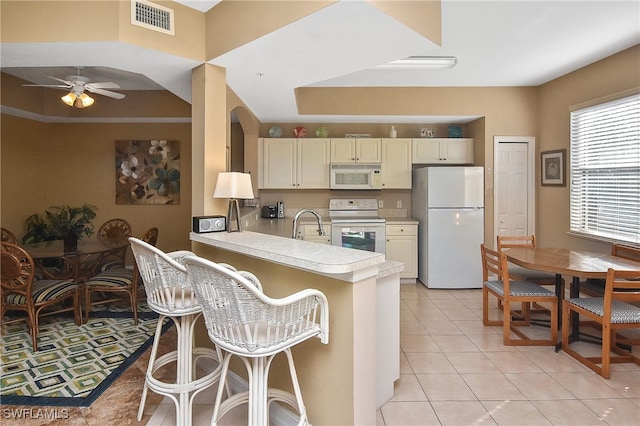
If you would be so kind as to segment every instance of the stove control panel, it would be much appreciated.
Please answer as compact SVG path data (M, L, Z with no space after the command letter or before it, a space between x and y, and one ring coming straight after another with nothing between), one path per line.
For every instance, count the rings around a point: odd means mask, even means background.
M378 210L378 203L376 199L331 199L330 202L329 210Z

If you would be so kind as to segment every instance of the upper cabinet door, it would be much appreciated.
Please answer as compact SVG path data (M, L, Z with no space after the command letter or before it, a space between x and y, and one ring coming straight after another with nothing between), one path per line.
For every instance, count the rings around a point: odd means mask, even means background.
M329 171L330 159L330 146L329 139L316 138L310 139L298 139L297 154L297 188L312 189L328 189L330 186L330 175Z
M413 148L412 159L413 164L473 164L474 160L474 138L426 138L424 139L412 139Z
M381 148L381 138L357 138L356 141L356 162L363 163L381 163L382 159Z
M443 157L448 163L463 164L473 164L474 158L474 148L473 139L467 138L451 138L451 139L442 140L440 150Z
M331 138L331 163L370 163L379 164L381 161L381 138Z
M356 160L355 142L356 138L331 138L330 158L332 163L354 163Z
M269 189L290 189L295 188L297 183L296 176L297 171L296 164L296 139L290 138L264 139L262 147L262 188Z

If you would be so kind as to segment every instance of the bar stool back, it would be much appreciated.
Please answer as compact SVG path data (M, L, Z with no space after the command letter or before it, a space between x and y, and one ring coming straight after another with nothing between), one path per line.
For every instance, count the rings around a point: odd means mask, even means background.
M273 299L263 294L258 284L242 275L216 263L197 257L187 257L184 261L193 289L202 306L209 337L224 353L223 366L211 424L217 424L219 419L234 407L248 402L248 425L269 425L269 404L274 401L284 402L299 412L299 424L309 424L299 385L291 351L293 346L313 337L318 337L323 344L328 344L328 301L322 292L312 289L306 289L281 299ZM237 393L221 402L231 355L236 355L241 358L247 370L249 379L249 390ZM279 352L286 355L295 396L283 390L268 387L269 366Z
M155 247L131 236L129 240L144 285L149 307L160 315L155 335L145 379L145 383L138 413L138 422L142 417L148 389L172 399L176 408L176 424L189 426L192 422L192 407L194 397L200 392L209 387L219 379L221 370L219 351L210 348L194 347L194 323L202 314L202 310L192 290L185 268L181 263L185 257L194 254L188 251L180 251L165 253ZM165 317L173 321L177 332L177 349L157 358L158 346ZM170 383L153 376L161 367L176 362L176 380ZM202 377L196 378L195 364L200 358L212 360L217 363L217 367Z

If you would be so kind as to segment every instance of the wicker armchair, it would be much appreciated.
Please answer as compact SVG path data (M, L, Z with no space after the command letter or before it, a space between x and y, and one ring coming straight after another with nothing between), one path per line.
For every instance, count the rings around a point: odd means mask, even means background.
M5 242L7 242L15 244L19 244L19 242L16 236L9 230L1 226L0 230L1 234L0 237L0 241Z
M96 235L100 239L110 240L119 239L126 239L132 236L132 229L130 224L125 219L115 218L107 221L100 226ZM100 273L109 269L116 268L125 268L125 259L128 246L126 246L121 249L113 252L103 260L99 268Z
M137 312L138 298L138 288L140 283L140 279L137 265L134 260L133 268L122 267L111 267L93 276L84 284L85 314L85 321L89 320L92 305L110 303L119 300L118 296L104 299L92 300L92 294L98 294L100 295L109 294L117 296L123 293L129 296L134 324L138 325L138 316ZM158 238L158 228L152 227L141 237L142 241L155 246Z
M307 289L281 299L273 299L263 294L254 282L222 265L195 256L186 258L184 262L194 291L203 308L205 322L211 341L224 352L223 366L211 424L217 424L218 420L234 407L249 402L248 425L267 425L269 420L268 407L272 401L283 401L297 410L299 414L299 424L307 424L308 420L299 385L291 351L293 346L313 337L319 338L322 343L327 344L329 336L328 304L325 295L317 290ZM249 390L237 393L222 401L231 355L239 356L247 369L249 380ZM274 357L283 352L287 358L295 396L282 390L267 388L269 368Z
M37 340L39 328L38 322L41 316L50 315L63 312L73 311L76 324L81 326L81 317L78 285L71 279L66 280L34 279L35 264L30 255L22 248L16 244L2 242L0 270L1 279L0 284L0 319L3 325L26 320L29 327L32 339L33 350L38 351ZM22 311L26 312L26 317L18 318L4 321L7 311ZM70 305L65 306L64 302L71 301Z

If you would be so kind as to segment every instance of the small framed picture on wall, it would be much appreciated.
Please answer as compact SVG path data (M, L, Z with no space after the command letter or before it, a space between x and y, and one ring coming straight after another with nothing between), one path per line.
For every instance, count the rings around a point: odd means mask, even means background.
M566 186L566 149L541 152L541 186Z

